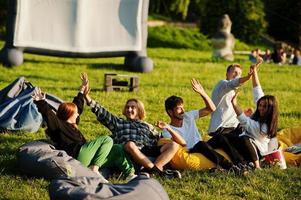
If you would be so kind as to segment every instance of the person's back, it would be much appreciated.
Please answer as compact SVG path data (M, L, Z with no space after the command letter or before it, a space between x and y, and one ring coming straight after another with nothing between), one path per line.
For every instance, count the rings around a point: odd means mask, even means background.
M294 57L292 63L292 64L301 66L301 55L299 50L297 49L295 49L294 52Z

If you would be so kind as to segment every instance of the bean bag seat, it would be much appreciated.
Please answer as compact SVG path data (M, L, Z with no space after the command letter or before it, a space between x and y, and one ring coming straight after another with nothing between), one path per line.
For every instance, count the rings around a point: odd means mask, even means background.
M33 101L32 94L35 88L30 82L26 81L24 77L19 77L14 81L6 87L0 91L0 131L7 131L5 130L13 131L36 132L39 128L43 120L42 117ZM62 100L52 95L46 94L46 100L53 110L56 111Z
M292 153L286 151L287 149L295 144L301 144L301 127L296 127L298 128L290 128L284 129L278 132L277 135L278 140L280 145L280 148L284 150L284 156L287 164L290 165L296 166L300 166L301 162L301 153L296 154Z
M100 176L93 172L88 168L84 166L77 160L70 156L64 151L55 149L55 147L47 141L40 140L36 140L27 143L21 146L17 153L17 161L21 171L26 174L31 176L47 178L48 179L53 179L63 177L78 177L85 176L94 177L98 177ZM100 178L104 180L101 176Z
M198 153L189 153L186 147L180 147L176 154L175 155L170 162L171 166L176 169L187 169L196 170L209 169L215 167L216 167L216 165L202 154ZM222 150L220 149L215 150L222 155L229 160L230 160L229 156ZM165 143L170 142L170 139L163 138L159 140L159 145Z
M60 178L61 179L54 180L50 183L49 190L50 200L83 200L87 199L92 200L100 199L115 200L168 200L169 198L167 194L164 189L159 182L154 179L143 176L139 176L126 184L118 184L114 185L110 184L102 184L100 178L86 177Z

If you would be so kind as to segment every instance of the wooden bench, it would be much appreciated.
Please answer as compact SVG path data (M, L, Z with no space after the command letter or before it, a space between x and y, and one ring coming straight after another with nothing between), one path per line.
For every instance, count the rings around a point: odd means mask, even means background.
M135 92L139 90L139 77L135 76L126 75L110 73L105 73L104 82L104 89L107 93L108 92L115 90L118 90L127 89L130 91L131 91Z

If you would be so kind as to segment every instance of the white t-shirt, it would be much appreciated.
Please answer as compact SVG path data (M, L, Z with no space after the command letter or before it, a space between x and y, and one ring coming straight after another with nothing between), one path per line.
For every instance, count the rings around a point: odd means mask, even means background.
M186 142L188 150L189 149L191 148L202 139L199 132L195 122L196 119L199 119L199 110L192 110L194 111L186 112L185 111L184 115L182 127L175 127L171 125L170 126L171 128L181 135ZM162 133L162 136L166 138L171 138L171 136L169 132L165 129L164 129Z
M208 133L210 133L214 132L220 127L225 127L229 128L232 127L236 127L239 123L238 119L236 118L236 114L233 108L231 101L234 95L235 95L235 91L234 90L239 87L240 83L239 82L239 78L237 78L233 80L223 80L219 81L217 85L215 87L212 93L212 100L216 106L216 110L211 114L211 116Z
M244 130L242 134L239 136L246 136L251 137L260 152L261 155L265 155L274 150L277 149L278 145L277 138L270 139L267 135L268 129L267 125L265 123L260 126L260 123L248 117L243 113L242 113L237 117ZM256 86L258 87L253 88L253 93L254 103L256 104L257 102L264 94L262 89L261 86Z

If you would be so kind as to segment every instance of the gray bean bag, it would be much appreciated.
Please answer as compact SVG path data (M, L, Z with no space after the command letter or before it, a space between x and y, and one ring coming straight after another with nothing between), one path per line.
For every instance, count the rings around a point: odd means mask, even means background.
M43 177L49 179L53 179L63 177L79 177L84 176L93 177L97 177L104 181L103 177L100 177L89 169L81 164L80 162L70 156L64 151L60 150L56 150L54 146L49 143L50 142L39 140L35 140L37 141L32 141L25 144L20 147L17 153L17 161L19 165L22 172L28 175L39 177Z
M88 177L84 177L62 178L52 181L49 187L49 194L51 200L82 200L86 199L93 200L99 199L116 200L168 200L169 198L166 192L160 183L154 179L143 176L139 176L126 184L120 184L116 185L108 184L102 184L100 178Z

